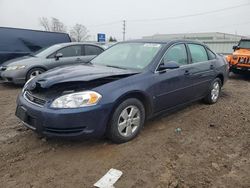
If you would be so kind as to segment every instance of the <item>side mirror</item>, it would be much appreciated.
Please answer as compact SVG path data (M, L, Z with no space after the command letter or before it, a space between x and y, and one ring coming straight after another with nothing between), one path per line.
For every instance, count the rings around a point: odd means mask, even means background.
M58 53L56 54L55 55L55 59L58 60L63 57L63 54L62 53Z
M234 45L236 46L232 46L234 47L232 48L234 51L238 49L238 46Z
M163 71L169 69L176 69L180 67L180 66L177 62L173 61L170 61L166 63L161 63L158 68L158 71Z

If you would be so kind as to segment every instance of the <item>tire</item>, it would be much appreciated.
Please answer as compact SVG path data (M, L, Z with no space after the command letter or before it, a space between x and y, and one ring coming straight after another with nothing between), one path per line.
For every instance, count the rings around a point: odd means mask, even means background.
M33 77L37 76L38 75L43 73L44 71L45 73L45 70L41 68L31 68L33 69L29 70L26 76L26 81L27 81Z
M214 79L209 88L209 90L207 95L204 99L204 102L208 104L215 104L218 100L220 96L221 91L222 83L221 79L217 78L215 79Z
M107 135L110 140L115 143L122 143L127 142L131 140L136 137L142 128L144 124L145 118L145 110L144 106L138 99L134 98L129 98L124 101L118 105L113 114L110 121L109 125L107 129Z

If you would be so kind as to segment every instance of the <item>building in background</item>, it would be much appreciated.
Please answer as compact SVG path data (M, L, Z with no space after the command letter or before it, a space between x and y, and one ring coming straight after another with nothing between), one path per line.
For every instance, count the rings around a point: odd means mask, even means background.
M239 35L231 34L216 32L210 32L206 33L192 33L172 34L157 34L150 36L144 36L143 39L160 39L165 40L178 39L197 40L204 43L210 47L213 50L218 53L225 54L229 54L233 52L232 47L235 45L237 45L240 39L246 37Z

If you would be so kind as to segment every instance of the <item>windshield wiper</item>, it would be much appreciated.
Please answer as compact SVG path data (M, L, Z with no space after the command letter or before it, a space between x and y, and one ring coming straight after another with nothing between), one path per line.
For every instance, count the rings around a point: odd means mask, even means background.
M113 65L106 65L106 67L116 68L126 70L128 69L126 68Z

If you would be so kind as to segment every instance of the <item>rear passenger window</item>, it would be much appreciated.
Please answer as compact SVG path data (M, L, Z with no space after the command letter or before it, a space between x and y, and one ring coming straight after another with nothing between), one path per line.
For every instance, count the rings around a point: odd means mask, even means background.
M95 46L90 45L86 45L85 48L85 55L98 55L104 51L100 48Z
M194 44L188 44L188 46L190 50L192 62L193 63L203 62L208 61L208 57L207 53L205 49L202 45Z
M81 46L68 46L70 47L66 47L61 49L56 52L58 53L62 53L63 55L63 57L68 57L81 56Z
M216 59L216 55L210 50L207 48L207 51L209 59L210 60Z
M184 44L176 44L178 45L174 45L174 46L169 48L165 56L164 57L164 63L166 63L170 61L174 61L180 64L180 65L184 65L188 63L187 59L187 55L186 48Z

